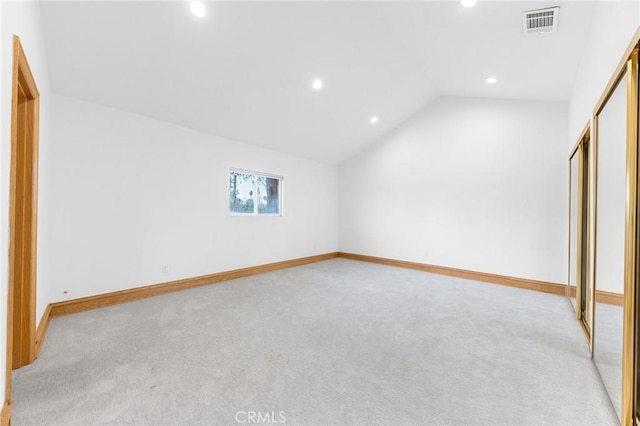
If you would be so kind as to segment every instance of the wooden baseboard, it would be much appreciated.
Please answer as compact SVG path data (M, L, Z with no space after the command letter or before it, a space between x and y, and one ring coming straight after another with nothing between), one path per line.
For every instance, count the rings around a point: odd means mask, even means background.
M448 267L439 266L372 256L349 253L339 252L339 257L355 260L413 269L427 272L484 282L520 288L559 295L566 295L566 285L562 284L548 282L507 276L466 270Z
M624 296L623 294L604 291L600 290L596 290L596 302L601 303L619 306L624 306ZM575 299L576 295L576 288L572 286L569 290L569 296Z
M596 302L601 303L619 306L624 306L624 295L622 294L598 290L596 293Z
M342 252L333 252L324 254L261 265L179 280L70 300L50 304L45 311L37 329L36 356L38 354L45 337L51 318L133 301L201 286L288 268L327 260L338 257L354 260L362 261L418 270L432 273L532 290L559 295L567 295L566 285L554 283L465 270L453 268L399 260ZM606 292L597 292L596 297L597 302L622 305L623 299L622 295Z
M36 358L38 357L40 349L46 335L49 325L51 318L52 305L50 303L46 308L41 319L36 332L35 353Z
M8 402L5 402L1 410L0 411L0 426L9 426L11 421L12 407Z
M201 286L278 270L318 262L338 257L338 252L324 254L239 269L179 280L107 293L50 304L50 316L53 317L75 313L133 301Z

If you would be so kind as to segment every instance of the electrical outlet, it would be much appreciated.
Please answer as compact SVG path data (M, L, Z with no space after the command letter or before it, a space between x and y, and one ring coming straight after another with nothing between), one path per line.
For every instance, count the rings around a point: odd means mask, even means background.
M168 273L168 266L164 265L162 267L162 273Z

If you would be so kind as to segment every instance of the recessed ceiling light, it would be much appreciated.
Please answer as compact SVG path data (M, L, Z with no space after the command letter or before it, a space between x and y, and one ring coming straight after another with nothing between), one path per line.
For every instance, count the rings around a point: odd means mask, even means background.
M493 84L497 83L497 79L494 77L490 77L486 79L486 82L489 84Z
M198 17L204 17L206 13L206 10L204 4L200 1L192 1L190 5L190 8L193 14Z
M475 6L475 5L477 2L477 0L461 0L461 3L463 7L469 8Z
M322 88L323 84L324 83L320 80L315 80L314 82L313 80L312 86L314 90L320 90Z
M378 117L377 116L373 116L370 118L370 122L372 123L376 123L378 121Z

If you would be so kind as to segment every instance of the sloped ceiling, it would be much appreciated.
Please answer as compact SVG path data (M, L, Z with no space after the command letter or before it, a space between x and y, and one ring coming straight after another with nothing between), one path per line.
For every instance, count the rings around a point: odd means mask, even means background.
M156 1L110 2L42 2L41 9L52 91L329 164L339 164L404 121L438 95L451 95L562 101L568 100L586 41L593 11L593 3L576 1L548 2L503 1L491 2L481 0L474 8L463 8L458 1L426 2L206 2L207 15L199 19L190 12L189 2ZM558 33L528 37L523 35L521 11L559 5L561 9ZM318 77L325 83L321 91L313 91L310 84ZM489 86L484 80L493 75L499 83ZM368 121L373 114L380 118L374 125Z

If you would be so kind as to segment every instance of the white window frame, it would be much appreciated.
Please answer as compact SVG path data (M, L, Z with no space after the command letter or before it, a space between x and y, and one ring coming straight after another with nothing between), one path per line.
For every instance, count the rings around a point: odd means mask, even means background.
M229 207L227 207L228 211L231 216L253 217L264 216L280 217L283 216L284 207L284 176L273 174L238 168L229 167L227 175L227 195L229 192L229 176L232 172L252 175L255 176L255 187L253 193L254 209L253 213L246 213L232 212ZM274 179L278 179L279 182L278 187L278 201L279 213L258 213L259 206L258 193L258 177L264 177ZM227 206L229 201L227 200Z

